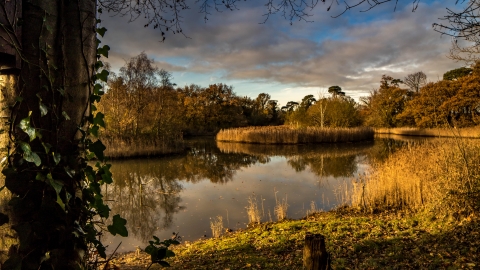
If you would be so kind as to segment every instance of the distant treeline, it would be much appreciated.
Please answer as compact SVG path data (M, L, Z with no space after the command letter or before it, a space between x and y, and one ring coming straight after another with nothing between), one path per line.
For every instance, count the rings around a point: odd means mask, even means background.
M114 148L117 141L124 149L130 145L140 143L146 147L145 142L150 142L155 147L161 147L165 153L176 151L184 135L213 135L222 129L235 127L280 125L284 124L300 127L314 126L319 127L352 127L361 126L384 127L442 127L447 124L459 127L478 125L480 118L480 64L471 68L461 68L447 72L441 81L428 83L423 72L412 73L402 80L384 75L381 79L379 88L371 92L369 96L361 98L359 104L343 92L340 86L330 86L328 95L316 98L312 95L307 95L300 102L292 101L282 106L267 93L261 93L255 98L237 96L232 87L221 83L204 87L196 85L177 87L170 72L154 67L154 61L149 59L144 52L128 61L118 74L111 72L106 92L99 108L106 116L106 130L101 134Z
M468 127L480 124L480 65L476 64L473 68L461 68L450 71L444 74L444 79L436 82L427 82L426 75L422 72L413 73L402 79L396 79L386 75L382 76L379 88L370 92L369 96L362 97L358 103L350 97L345 94L339 86L333 86L329 88L330 97L320 97L317 101L312 94L305 96L301 102L288 102L283 109L285 113L285 124L302 126L351 127L360 125L381 128L404 127L436 128L453 127Z

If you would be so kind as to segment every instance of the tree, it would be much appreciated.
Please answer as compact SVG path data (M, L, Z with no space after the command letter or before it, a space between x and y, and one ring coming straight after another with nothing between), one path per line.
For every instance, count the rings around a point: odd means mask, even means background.
M290 125L297 125L308 126L310 121L307 118L307 112L312 105L315 104L316 100L313 95L306 95L300 103L291 101L287 103L284 107L287 113L285 119L285 124Z
M366 116L365 123L370 126L379 127L395 127L403 125L402 121L396 116L403 112L405 104L410 98L411 92L405 89L401 89L398 85L402 81L383 74L380 84L380 88L371 92L369 97L360 99L363 103L361 115Z
M344 97L345 93L343 91L342 93L342 88L338 86L332 86L328 88L328 91L334 98L340 95L341 96L343 95Z
M466 76L472 73L472 69L470 68L463 67L455 69L454 69L447 72L443 75L443 79L446 80L457 80L462 77Z
M358 105L350 96L342 96L334 98L322 98L309 108L306 114L306 120L308 118L309 126L332 127L350 127L359 126L361 123L358 110Z
M426 84L426 80L427 78L426 74L421 71L415 73L407 75L404 79L403 81L410 89L412 91L416 93L418 93L420 88L424 86Z

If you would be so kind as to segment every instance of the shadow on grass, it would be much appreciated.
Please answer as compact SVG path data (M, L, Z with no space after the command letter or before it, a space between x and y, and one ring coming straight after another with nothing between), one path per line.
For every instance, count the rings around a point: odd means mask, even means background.
M400 231L395 235L391 237L381 237L374 239L366 239L353 243L352 247L342 254L334 254L333 265L335 269L453 269L480 269L480 227L478 222L467 222L446 232L438 233L432 233L422 230L412 230Z

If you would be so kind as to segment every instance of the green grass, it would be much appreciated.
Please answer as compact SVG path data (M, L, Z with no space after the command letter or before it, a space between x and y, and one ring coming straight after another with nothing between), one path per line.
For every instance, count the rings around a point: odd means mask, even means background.
M478 217L472 216L461 221L445 220L432 221L425 216L416 215L384 214L371 215L343 210L341 211L320 213L303 220L290 220L274 223L263 223L248 229L227 234L218 239L201 240L188 245L182 245L175 248L176 257L171 260L172 269L302 269L303 242L307 232L323 234L326 238L327 250L332 256L332 269L478 269L480 260L480 229Z

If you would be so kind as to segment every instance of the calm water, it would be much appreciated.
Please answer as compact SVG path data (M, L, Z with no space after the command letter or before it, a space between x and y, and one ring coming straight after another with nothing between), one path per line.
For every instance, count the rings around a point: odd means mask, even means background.
M205 139L188 141L189 151L183 155L153 159L139 159L111 162L114 182L105 192L105 197L112 210L112 216L117 213L128 220L127 226L129 231L129 238L107 236L104 243L108 245L111 252L122 241L119 252L135 250L136 246L144 247L154 234L161 239L168 238L175 232L179 232L184 241L196 240L202 237L211 237L210 221L217 216L223 216L224 227L234 229L245 228L248 222L246 207L251 196L256 198L263 221L275 221L274 208L276 199L286 199L288 203L288 218L303 218L313 203L317 209L328 210L346 202L345 190L353 179L366 172L372 159L383 159L396 148L402 146L403 141L386 138L377 138L374 142L334 145L292 145L282 146L227 143L216 142L212 139Z

